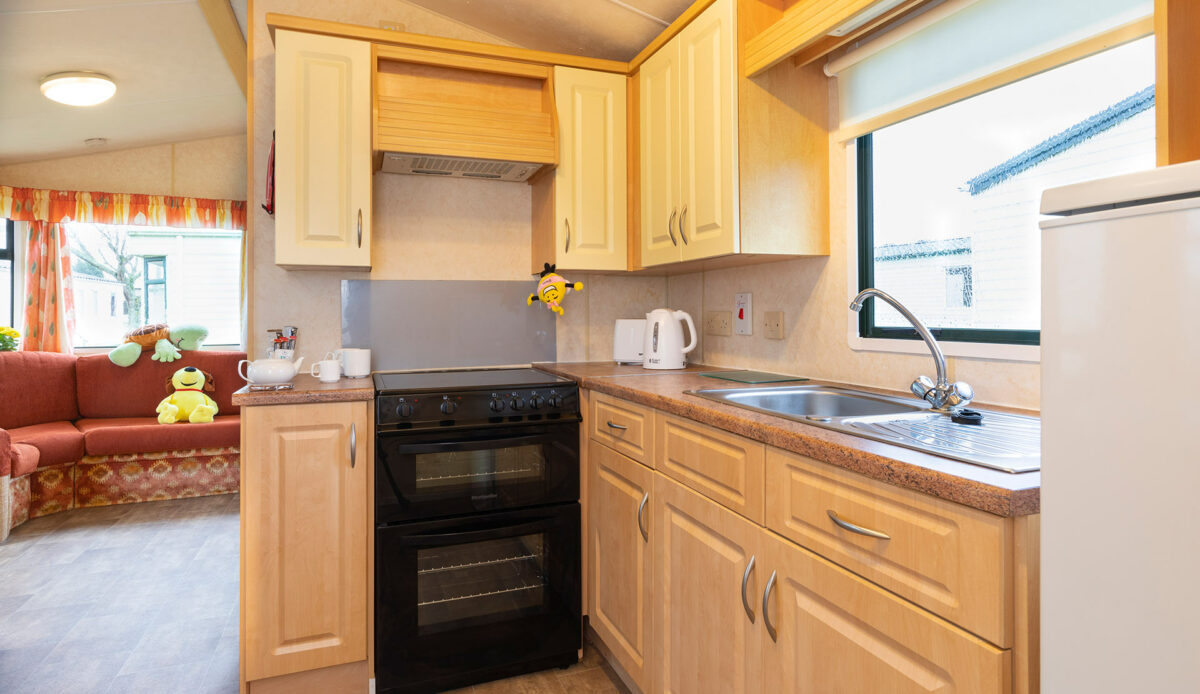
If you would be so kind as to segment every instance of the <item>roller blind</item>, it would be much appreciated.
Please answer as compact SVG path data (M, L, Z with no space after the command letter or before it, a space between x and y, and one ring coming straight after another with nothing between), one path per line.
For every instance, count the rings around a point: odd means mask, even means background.
M840 127L845 128L963 84L1152 14L1154 0L957 0L948 0L943 11L963 7L873 53L869 43L857 49L868 56L855 62L853 50L842 62L852 62L836 74L839 99Z

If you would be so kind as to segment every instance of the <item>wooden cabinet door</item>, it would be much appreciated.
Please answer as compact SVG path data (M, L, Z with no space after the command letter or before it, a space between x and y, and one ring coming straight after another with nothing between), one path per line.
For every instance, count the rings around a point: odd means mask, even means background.
M275 200L276 264L297 267L336 267L370 269L372 190L371 133L371 47L369 42L281 30L276 32L276 95Z
M245 678L255 680L367 659L367 568L371 500L367 497L371 430L370 402L335 403L245 407L242 411L243 442L241 460L243 597Z
M679 34L680 132L681 184L679 225L682 233L682 260L690 260L734 253L739 250L737 228L737 93L735 4L733 0L718 0Z
M763 664L763 692L784 693L858 694L864 692L903 694L942 692L961 694L998 694L1011 690L1010 654L798 546L762 530L764 583L775 573L764 615ZM776 631L772 638L768 624Z
M592 440L589 445L589 536L587 542L590 575L588 600L590 623L623 669L644 692L649 682L651 631L649 610L652 598L652 564L649 540L650 512L649 500L653 475L650 469Z
M760 527L656 472L651 499L653 510L651 526L654 557L654 644L657 653L652 692L683 694L762 692L761 663L762 634L760 608L755 601L765 580L759 549L763 532ZM757 562L753 569L747 570L752 559Z
M559 165L555 171L556 232L555 251L558 268L566 270L627 270L626 167L626 79L624 75L563 67L554 67L555 98L559 125Z
M678 39L673 39L642 64L639 71L639 132L641 209L640 238L642 266L650 266L680 261L681 249L677 230L679 187L679 65Z

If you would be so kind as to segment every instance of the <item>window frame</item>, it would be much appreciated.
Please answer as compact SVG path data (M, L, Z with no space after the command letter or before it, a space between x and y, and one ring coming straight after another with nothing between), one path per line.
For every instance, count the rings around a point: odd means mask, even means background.
M149 293L151 285L162 285L163 289L163 307L165 312L167 306L166 267L167 257L164 255L146 255L142 256L143 264L143 320L144 324L150 324L149 310L150 311ZM161 263L163 274L162 279L152 280L150 278L149 267L152 262L155 263Z
M873 156L872 133L867 133L855 139L856 159L857 277L858 291L874 287L874 259ZM983 344L1008 345L1040 347L1040 331L950 328L926 326L937 341ZM875 325L875 300L866 301L858 315L857 336L864 339L921 340L921 336L911 327L896 328Z
M17 266L16 249L15 222L11 219L4 219L4 228L3 232L6 238L5 248L0 251L0 260L6 260L10 261L11 270L10 275L10 295L8 324L16 328L17 284L17 278L19 274Z

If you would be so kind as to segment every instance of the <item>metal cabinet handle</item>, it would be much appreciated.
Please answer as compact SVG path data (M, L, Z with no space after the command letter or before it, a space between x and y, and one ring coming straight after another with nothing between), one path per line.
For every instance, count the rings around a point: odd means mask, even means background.
M826 511L831 520L838 526L849 531L866 536L884 540L890 540L890 536L885 533L860 526L841 519L836 512L831 509Z
M677 210L673 209L671 216L668 222L668 230L669 236L673 246L677 246L678 244L675 237L673 228L673 224L677 214Z
M648 542L648 533L643 522L643 515L644 509L648 501L649 495L646 491L639 505L637 513L637 522L639 530L643 537L644 542Z
M755 565L755 557L753 554L748 563L743 576L741 587L741 598L744 609L749 620L752 625L755 621L755 615L747 599L747 587L749 578Z
M764 617L764 624L769 634L773 641L777 641L777 630L770 620L768 606L769 598L775 584L777 576L777 572L773 571L768 581L763 594L762 606Z
M564 222L566 230L566 235L564 249L564 253L568 252L569 248L570 242L571 231L569 223L569 219L564 218Z
M352 422L350 432L350 465L352 469L356 466L356 425Z
M618 430L627 430L629 426L617 424L611 421L607 421L607 427Z
M362 248L362 212L361 207L357 213L357 244L358 248Z
M687 211L687 207L685 204L681 213L678 225L680 236L686 246L689 242L685 232L685 220Z

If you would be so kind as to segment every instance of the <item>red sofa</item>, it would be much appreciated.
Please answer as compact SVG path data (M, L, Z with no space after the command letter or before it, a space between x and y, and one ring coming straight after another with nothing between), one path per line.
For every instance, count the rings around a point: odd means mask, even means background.
M118 367L103 354L79 356L39 352L0 352L0 542L7 537L10 530L29 519L77 507L97 506L237 492L239 481L240 414L230 397L244 383L237 373L237 362L246 357L243 352L195 351L170 364L152 361L148 352L131 367ZM212 374L219 412L213 423L159 425L154 410L166 395L170 376L182 366L193 366Z

